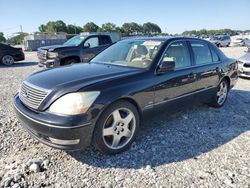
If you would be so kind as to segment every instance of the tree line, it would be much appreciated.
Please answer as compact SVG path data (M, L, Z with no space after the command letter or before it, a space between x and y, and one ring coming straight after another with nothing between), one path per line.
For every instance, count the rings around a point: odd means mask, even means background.
M110 32L114 31L119 32L124 36L143 35L155 35L162 34L161 28L156 24L154 23L148 22L141 25L137 23L133 22L129 22L125 23L120 27L113 23L109 22L105 23L100 26L99 26L93 22L89 22L82 26L83 27L70 24L69 25L65 24L62 20L58 20L56 21L49 21L48 23L40 25L38 29L39 29L40 32L51 32L49 33L64 32L70 34L78 34L82 32Z
M240 32L242 31L238 31L229 29L225 29L211 30L202 29L200 30L195 30L185 31L181 34L184 35L189 35L187 36L196 35L217 35L224 34L235 35L239 32Z

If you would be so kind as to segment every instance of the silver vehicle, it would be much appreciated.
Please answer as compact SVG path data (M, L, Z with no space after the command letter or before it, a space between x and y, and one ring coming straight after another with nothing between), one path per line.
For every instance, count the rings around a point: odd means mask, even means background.
M250 52L248 53L247 53L238 59L238 64L239 76L243 77L247 77L250 78Z
M219 36L214 36L210 37L209 41L216 45L216 46L221 47L229 47L231 42L231 40L230 36L226 35L217 35Z
M246 38L238 38L236 39L232 42L232 46L250 46L250 39Z

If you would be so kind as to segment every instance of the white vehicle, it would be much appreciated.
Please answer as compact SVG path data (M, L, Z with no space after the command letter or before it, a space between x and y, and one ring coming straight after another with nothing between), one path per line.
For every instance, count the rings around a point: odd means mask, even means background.
M248 52L248 53L244 55L238 59L238 64L239 76L243 77L247 77L250 78L250 52Z
M238 38L236 39L232 42L232 46L250 46L250 39L246 38Z

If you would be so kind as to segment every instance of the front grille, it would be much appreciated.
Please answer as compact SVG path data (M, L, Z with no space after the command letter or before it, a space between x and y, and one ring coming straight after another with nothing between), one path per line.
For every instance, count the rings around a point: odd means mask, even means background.
M244 70L243 74L248 75L250 75L250 72L245 72Z
M47 51L45 50L39 50L37 53L37 55L39 59L43 59L43 60L47 59Z
M40 89L30 85L30 84L23 82L19 93L20 100L28 107L32 108L33 109L38 109L40 105L45 98L48 94L49 92L45 90Z

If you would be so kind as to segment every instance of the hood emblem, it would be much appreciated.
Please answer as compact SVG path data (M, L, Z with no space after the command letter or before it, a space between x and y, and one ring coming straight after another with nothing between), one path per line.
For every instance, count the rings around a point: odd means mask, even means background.
M29 94L27 90L24 90L23 93L24 97L28 98L29 96Z

